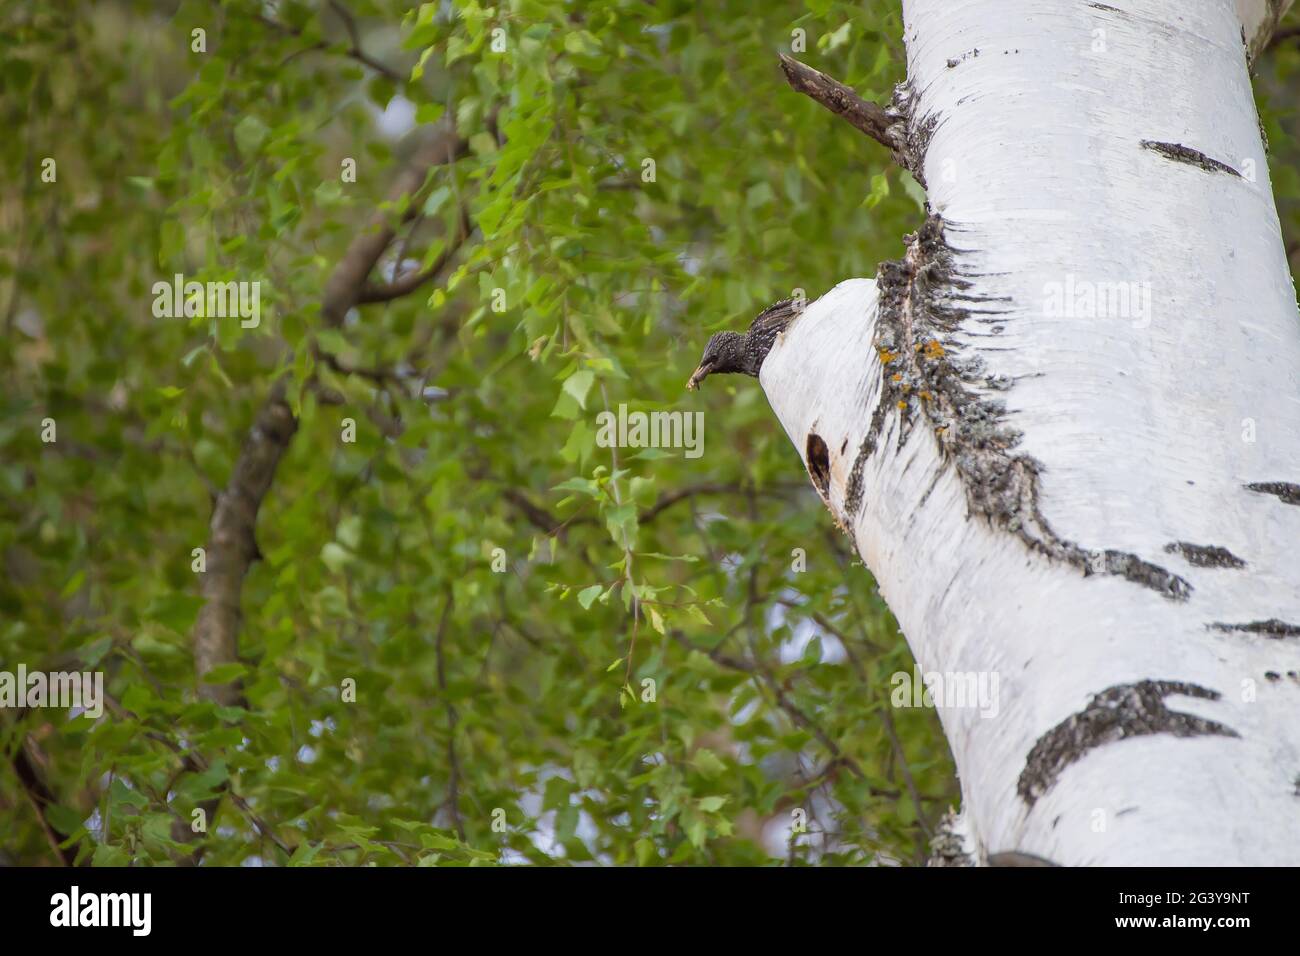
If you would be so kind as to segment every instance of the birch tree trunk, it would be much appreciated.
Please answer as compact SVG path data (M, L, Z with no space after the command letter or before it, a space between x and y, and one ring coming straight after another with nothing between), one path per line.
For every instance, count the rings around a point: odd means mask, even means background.
M806 308L777 341L762 366L760 383L837 522L853 537L924 671L951 675L936 703L961 777L964 805L956 827L971 863L1014 853L1062 864L1300 864L1300 327L1247 66L1275 26L1284 4L1225 0L904 0L909 76L890 113L900 156L927 188L931 213L900 261L881 264L877 279L849 279ZM958 673L996 679L997 707L963 706L951 696Z

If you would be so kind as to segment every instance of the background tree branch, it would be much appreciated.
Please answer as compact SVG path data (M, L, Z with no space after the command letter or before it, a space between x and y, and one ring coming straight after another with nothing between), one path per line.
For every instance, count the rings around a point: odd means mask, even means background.
M225 706L244 705L240 682L206 683L203 679L217 667L238 661L242 586L252 562L260 556L256 540L257 517L278 465L298 428L286 398L286 378L277 378L249 430L227 486L220 492L213 512L206 551L207 569L200 588L205 602L198 612L191 639L200 696ZM358 304L369 274L397 233L390 211L380 209L352 241L328 279L320 310L326 326L338 327L349 309ZM453 163L467 148L449 120L436 129L395 178L388 203L415 209L414 200L434 166ZM213 799L203 806L210 821L219 801ZM176 830L178 838L189 833L188 827Z

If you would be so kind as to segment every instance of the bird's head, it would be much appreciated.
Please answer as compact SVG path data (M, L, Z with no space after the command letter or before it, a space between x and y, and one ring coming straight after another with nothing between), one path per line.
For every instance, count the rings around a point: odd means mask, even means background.
M745 360L745 336L741 333L725 331L714 334L707 344L700 363L688 381L687 388L693 391L710 374L746 371L747 366Z

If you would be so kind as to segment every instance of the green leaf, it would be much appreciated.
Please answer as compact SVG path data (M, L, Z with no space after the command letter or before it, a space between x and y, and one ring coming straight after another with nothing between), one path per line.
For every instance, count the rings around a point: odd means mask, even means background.
M587 394L595 380L595 374L589 370L578 370L571 375L564 381L563 391L574 399L578 405L585 409L586 405Z
M702 818L696 817L689 822L686 828L687 835L691 845L700 850L705 844L707 837L707 822Z
M888 174L883 171L872 176L870 193L864 201L863 205L868 208L875 208L890 192L890 186Z
M204 605L204 599L197 595L172 592L156 597L143 611L145 619L157 622L180 634L188 634L193 624L198 611Z
M46 807L45 814L47 820L55 830L66 836L71 836L79 832L83 827L83 815L65 806L57 804L51 804Z
M119 847L107 844L96 845L92 858L92 866L106 868L117 868L129 866L132 860L126 851Z
M115 814L121 813L131 809L139 810L148 807L149 801L144 795L129 787L120 776L115 776L110 786L109 795L109 802Z
M248 673L248 668L243 664L235 662L220 664L214 667L203 676L203 682L212 685L229 683L243 677Z
M416 115L416 122L422 125L435 123L442 117L445 112L445 106L440 103L424 103L417 108ZM422 55L420 63L423 64L425 57Z
M60 593L60 597L66 600L79 591L84 583L86 576L85 568L83 568L74 573L70 579L65 584Z
M618 506L609 507L605 514L607 529L612 539L618 546L635 551L638 533L638 521L636 504L631 501Z
M298 845L286 864L291 867L299 867L310 866L322 848L322 844L314 844L305 842Z
M703 776L709 779L714 779L721 776L726 770L726 765L713 751L706 748L701 748L693 754L691 763Z
M86 644L78 649L77 654L83 665L88 668L93 668L97 666L112 647L114 640L110 637L104 637Z
M316 342L322 351L328 354L339 356L351 350L351 346L346 337L339 330L326 328L316 331Z
M321 561L333 572L338 573L353 560L353 554L337 542L328 542L321 548L320 557Z
M355 551L360 548L362 529L362 518L357 515L348 515L340 520L335 532L338 541L350 550Z
M246 114L234 126L234 136L237 147L244 156L251 156L258 152L266 140L269 131L265 123L257 116L253 114Z
M642 837L637 840L634 845L636 860L639 866L648 866L652 863L658 861L658 855L657 848L654 842L648 838Z

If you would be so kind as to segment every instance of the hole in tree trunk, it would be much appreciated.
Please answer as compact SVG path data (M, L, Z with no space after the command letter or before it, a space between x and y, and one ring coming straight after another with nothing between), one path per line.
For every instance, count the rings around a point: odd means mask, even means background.
M823 439L815 433L810 432L807 437L806 450L806 459L809 472L815 485L824 497L828 496L830 473L829 450Z

